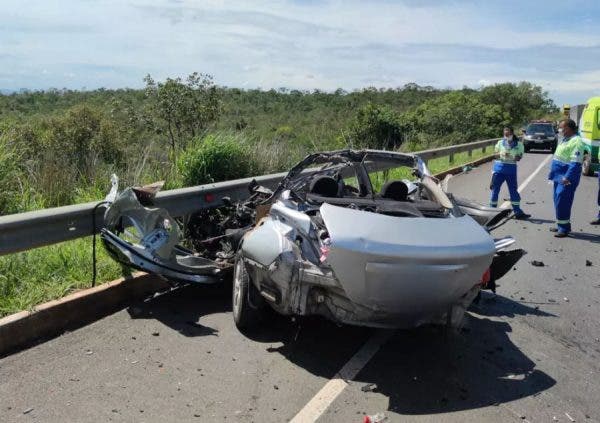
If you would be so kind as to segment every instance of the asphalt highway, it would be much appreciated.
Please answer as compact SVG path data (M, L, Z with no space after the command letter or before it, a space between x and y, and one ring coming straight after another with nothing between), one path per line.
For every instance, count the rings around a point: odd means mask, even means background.
M189 286L134 303L119 312L80 329L0 360L0 422L198 421L207 422L283 422L287 421L362 422L365 414L385 413L389 422L421 422L600 421L600 277L600 229L587 223L596 215L597 178L583 177L575 198L572 237L556 240L548 230L553 225L552 192L546 180L549 154L528 153L519 165L523 208L534 216L527 222L512 220L493 232L495 236L513 235L528 254L500 281L497 296L485 293L480 304L471 308L460 331L433 327L407 331L385 331L336 325L319 318L291 321L273 313L260 329L247 336L237 332L231 317L230 286ZM491 164L486 164L450 180L451 193L487 203ZM544 262L543 268L531 265L533 260ZM499 199L509 199L504 188Z

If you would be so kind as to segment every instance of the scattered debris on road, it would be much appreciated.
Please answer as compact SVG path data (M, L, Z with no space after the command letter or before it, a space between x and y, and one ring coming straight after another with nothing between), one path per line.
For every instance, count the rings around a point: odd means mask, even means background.
M388 419L384 412L380 412L373 415L365 415L363 419L363 423L375 423L382 422Z
M566 297L565 297L562 299L566 302L569 302L569 299Z
M370 383L361 387L361 391L366 392L372 392L377 389L377 385L374 383Z
M592 262L588 259L586 259L586 266L588 267L592 266Z
M530 262L531 264L532 265L536 267L544 267L545 265L545 263L541 261L535 260L534 260Z
M31 407L23 411L23 414L27 414L33 411L35 409Z
M566 417L572 422L575 422L575 418L574 420L569 414L565 412Z
M158 332L154 332L153 331L152 336L156 336L155 337L160 335L160 333Z

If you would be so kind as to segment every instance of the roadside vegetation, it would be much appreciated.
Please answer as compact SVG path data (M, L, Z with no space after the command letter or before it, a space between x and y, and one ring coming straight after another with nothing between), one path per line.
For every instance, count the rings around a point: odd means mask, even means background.
M505 124L519 127L531 119L553 115L558 109L541 88L526 82L498 84L480 89L445 90L411 84L395 89L370 88L349 92L340 89L334 92L287 90L245 90L215 86L211 76L195 73L187 77L156 81L149 75L144 79L145 89L74 91L69 90L25 91L9 95L0 95L0 215L102 199L108 189L111 173L119 175L122 185L142 184L165 179L167 189L285 170L310 152L344 148L377 148L413 151L497 137ZM91 278L91 241L84 239L0 258L0 315L11 313L88 285ZM110 280L120 275L120 268L101 251L99 259L99 280ZM434 173L451 167L446 157L429 162ZM477 154L471 157L456 155L453 166L477 159Z

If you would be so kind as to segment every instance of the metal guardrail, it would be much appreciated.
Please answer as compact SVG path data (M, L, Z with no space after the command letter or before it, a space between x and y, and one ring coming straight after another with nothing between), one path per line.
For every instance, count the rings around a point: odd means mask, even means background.
M494 145L500 139L498 138L484 140L452 146L426 150L414 153L417 154L426 162L432 159L449 156L450 160L450 164L454 162L454 155L463 152L468 152L468 156L471 157L474 150L481 149L484 154L486 151L487 147Z
M0 256L91 235L102 227L104 208L96 208L96 227L92 229L93 223L92 215L98 202L85 203L4 216L0 216ZM221 205L221 197L228 196L233 200L242 199L248 195L247 186L253 178L260 184L273 188L287 173L280 173L250 178L241 179L160 192L155 199L156 206L166 208L173 217L183 216L207 207L215 207ZM486 148L494 144L499 139L490 139L460 145L427 150L413 153L418 155L426 162L432 159L449 156L451 164L455 154L467 151L470 157L473 150L481 149L484 153Z

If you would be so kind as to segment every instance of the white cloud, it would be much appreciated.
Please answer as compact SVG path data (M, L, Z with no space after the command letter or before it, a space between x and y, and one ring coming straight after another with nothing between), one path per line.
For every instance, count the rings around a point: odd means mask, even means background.
M229 86L275 88L285 86L304 89L360 88L366 86L400 86L410 81L442 87L479 86L497 82L528 80L558 92L581 91L586 86L599 86L593 76L600 62L600 33L590 31L583 25L563 25L555 29L545 25L519 25L514 22L521 9L517 8L502 16L475 2L439 1L415 2L411 0L368 2L353 0L338 0L307 2L266 0L249 2L216 0L102 0L91 2L65 0L62 5L41 0L4 0L0 6L0 46L1 82L12 87L47 88L48 84L77 88L140 86L144 75L149 72L156 78L181 76L196 70L213 74L217 83ZM570 61L556 53L565 45L574 46L577 59ZM552 7L565 7L556 0Z

